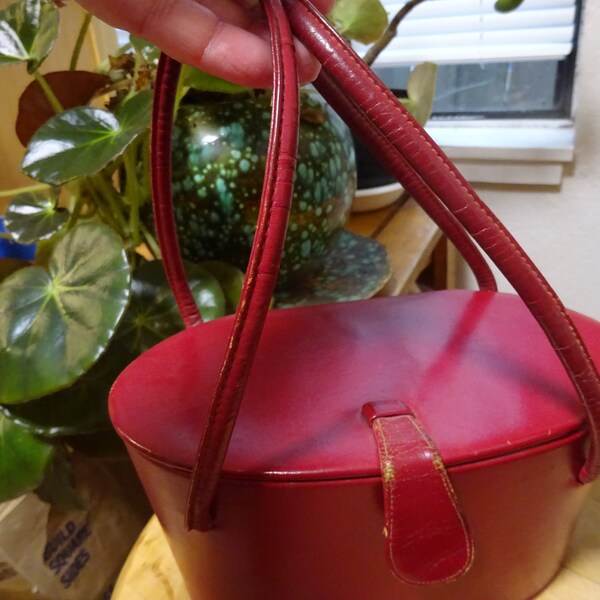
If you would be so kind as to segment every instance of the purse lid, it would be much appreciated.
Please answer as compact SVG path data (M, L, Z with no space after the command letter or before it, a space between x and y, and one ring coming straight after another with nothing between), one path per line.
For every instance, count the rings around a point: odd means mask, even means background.
M448 467L505 456L587 430L584 412L570 381L539 326L517 296L487 292L446 291L338 304L270 311L223 470L223 477L294 481L379 477L380 467L372 432L360 412L366 403L396 400L410 407L431 438ZM149 458L177 470L192 470L232 324L230 317L194 326L150 349L127 368L114 384L110 398L111 419L120 435ZM595 358L600 358L600 324L575 313L574 319Z

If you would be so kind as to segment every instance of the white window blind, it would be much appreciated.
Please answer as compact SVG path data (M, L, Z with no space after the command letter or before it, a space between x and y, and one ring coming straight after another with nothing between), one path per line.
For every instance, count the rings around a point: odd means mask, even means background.
M493 61L497 62L542 59L562 59L571 52L574 41L576 10L575 0L525 0L517 10L509 13L498 13L494 8L494 0L427 0L413 9L411 13L401 22L397 35L376 61L376 66L388 66L409 65L427 60L438 63L473 63ZM400 1L382 0L391 19L406 2ZM364 53L364 48L357 48L360 53Z

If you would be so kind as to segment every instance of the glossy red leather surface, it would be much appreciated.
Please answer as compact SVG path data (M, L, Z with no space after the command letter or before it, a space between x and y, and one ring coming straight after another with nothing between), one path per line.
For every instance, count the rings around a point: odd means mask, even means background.
M360 415L365 403L399 400L411 408L439 450L447 467L505 455L586 430L585 414L556 355L522 302L516 296L486 292L448 291L411 296L270 312L225 464L225 476L299 481L375 476L380 470L371 431ZM192 327L150 350L127 368L114 385L110 400L111 417L118 431L155 459L177 468L192 469L227 342L231 319L224 319ZM576 315L576 320L595 356L600 358L600 324Z
M588 489L576 483L573 474L584 459L583 442L571 439L554 448L550 444L537 453L514 454L511 461L473 464L461 469L450 469L450 477L467 518L475 544L474 562L468 574L454 582L431 586L406 585L391 573L386 560L383 530L383 496L380 477L300 483L263 482L223 479L218 492L219 511L215 529L208 532L186 531L183 521L190 475L162 469L131 448L136 467L169 540L193 600L529 600L548 583L559 568L569 536Z
M526 600L547 583L558 568L571 529L586 492L574 476L585 460L586 417L568 378L533 318L517 296L485 292L450 291L353 303L270 312L245 399L233 437L219 489L216 529L206 533L186 532L183 520L191 470L222 356L230 320L214 321L185 331L149 351L125 371L112 389L111 408L112 420L125 438L151 501L164 526L193 597L202 600L284 598L288 600L371 600ZM405 584L387 568L384 493L376 441L361 411L367 402L408 404L441 454L474 543L474 562L468 573L454 582L424 587ZM595 356L600 356L600 324L575 314L575 320ZM425 518L438 525L437 499L431 499L414 520L415 532ZM437 546L430 551L443 555L447 547Z

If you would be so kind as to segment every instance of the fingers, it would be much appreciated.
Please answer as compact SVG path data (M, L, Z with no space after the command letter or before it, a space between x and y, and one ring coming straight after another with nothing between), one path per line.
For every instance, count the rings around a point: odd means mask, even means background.
M209 73L245 86L262 88L271 86L271 50L264 24L256 10L256 0L131 0L77 0L82 6L109 24L131 32L155 44L170 56L181 62L193 65ZM312 81L318 73L318 64L301 45L297 45L300 75L303 82ZM333 0L316 0L315 5L324 10L328 9Z

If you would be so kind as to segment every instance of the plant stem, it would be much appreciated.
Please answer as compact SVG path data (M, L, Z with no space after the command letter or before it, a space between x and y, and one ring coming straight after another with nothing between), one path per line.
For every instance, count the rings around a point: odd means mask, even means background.
M103 174L100 173L89 178L102 197L104 199L108 202L110 209L110 213L114 219L118 222L119 226L116 230L121 232L121 236L126 240L129 236L129 229L127 221L123 214L121 203L121 201L112 185L107 182Z
M70 65L69 69L72 71L76 70L77 64L80 56L84 41L90 25L92 18L92 14L86 11L74 48L73 53L71 57Z
M133 244L137 247L140 243L140 207L141 203L139 186L137 181L136 160L138 149L138 144L132 144L125 152L123 156L124 160L126 179L126 183L125 194L130 204L129 227L131 233Z
M103 221L111 227L123 238L123 234L120 225L113 216L111 210L106 205L102 195L95 185L93 183L89 177L86 183L87 190L88 190L93 201L94 208L99 212Z
M82 218L88 219L94 216L97 211L95 196L92 196L91 185L87 184L85 178L80 178L66 184L65 186L69 194L69 208L71 215L68 226L69 230L76 225L78 221Z
M85 204L85 199L80 196L77 200L73 209L71 213L71 217L69 221L68 228L71 229L76 225L80 218Z
M33 75L35 79L41 88L46 98L50 104L55 113L58 114L64 111L64 109L55 94L51 87L47 82L43 75L39 71L35 71Z
M144 237L147 246L156 259L161 259L161 253L160 248L154 237L151 232L147 229L143 223L140 223L140 228Z
M144 136L141 141L142 151L142 188L144 192L145 200L149 197L150 180L150 141L148 136Z
M0 191L0 198L5 198L15 196L20 194L29 193L33 193L47 190L51 188L52 186L48 184L34 184L36 185L27 186L19 188L8 190Z
M176 116L180 105L183 98L190 88L184 85L183 78L183 66L178 78L177 86L176 95L173 112L173 119Z
M379 40L373 44L363 59L367 65L372 65L381 52L385 49L390 42L397 34L399 24L415 7L426 0L409 0L398 12L393 18Z

